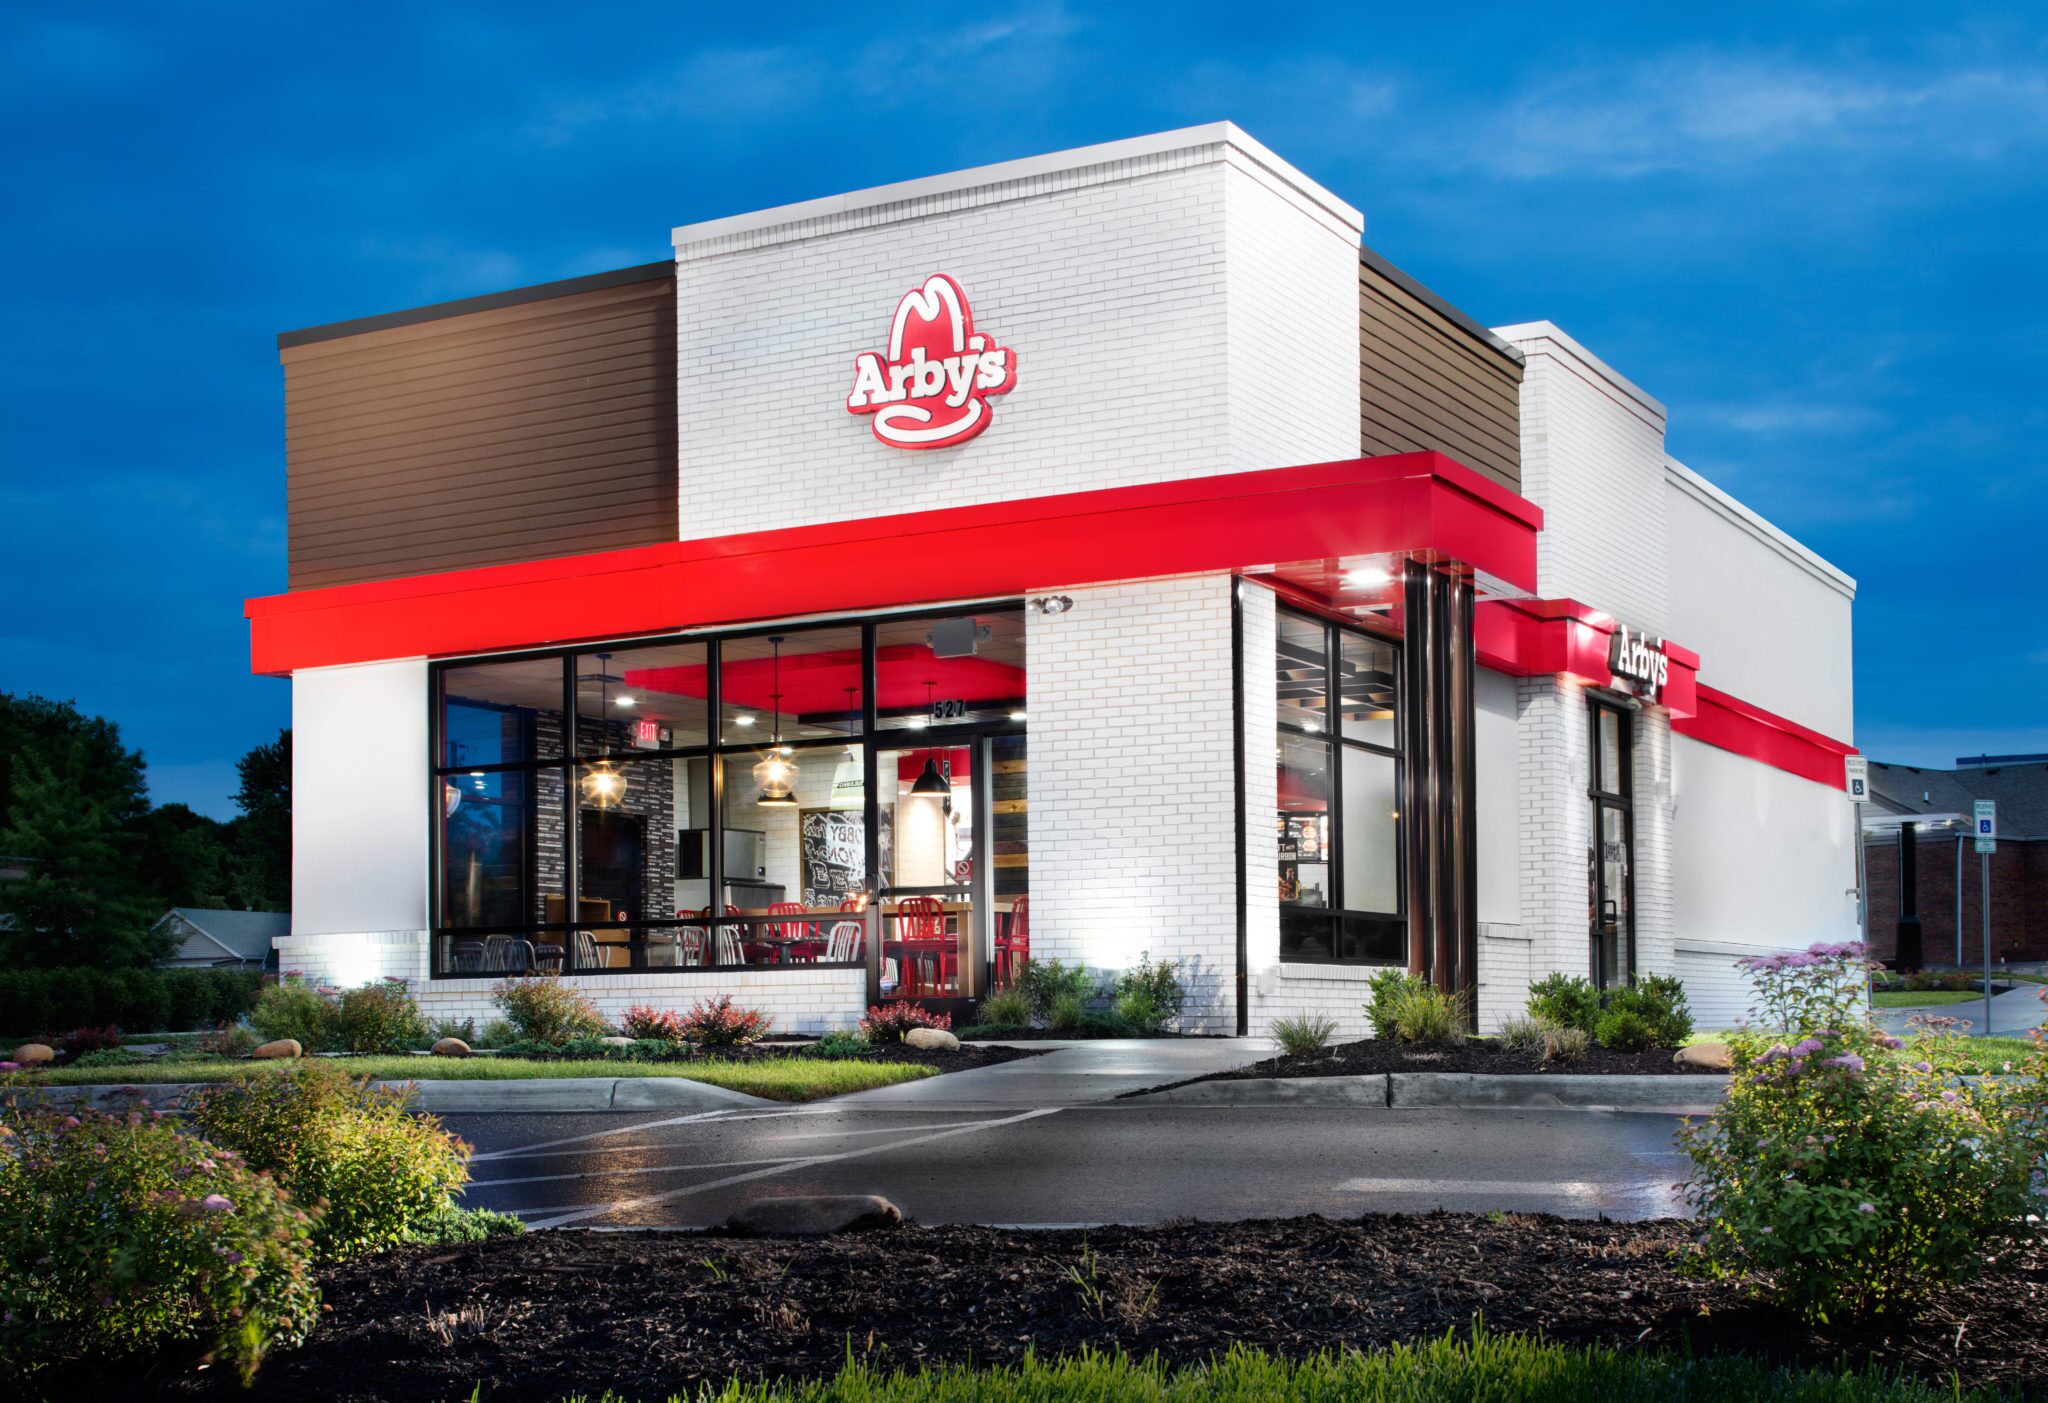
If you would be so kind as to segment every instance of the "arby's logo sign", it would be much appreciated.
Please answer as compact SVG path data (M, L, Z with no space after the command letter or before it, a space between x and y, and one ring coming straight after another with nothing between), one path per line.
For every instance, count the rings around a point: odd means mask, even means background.
M872 433L882 444L905 449L937 449L966 442L986 429L994 414L990 399L1007 392L1016 384L1017 354L976 330L967 297L955 279L936 273L903 295L895 310L886 352L863 352L856 358L854 383L845 403L849 413L871 416Z

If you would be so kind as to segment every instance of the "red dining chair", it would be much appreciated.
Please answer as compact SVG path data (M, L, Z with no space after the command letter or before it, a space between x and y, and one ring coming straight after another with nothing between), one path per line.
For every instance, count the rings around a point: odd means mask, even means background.
M821 947L810 924L801 920L775 922L770 928L774 935L784 943L775 947L780 952L779 958L786 961L806 963L815 962ZM770 904L768 910L771 915L804 916L808 909L800 902L785 901Z
M945 930L946 919L943 904L939 899L927 896L912 896L899 899L896 908L896 931L903 958L903 991L915 995L946 992L957 976L957 950ZM934 975L928 986L926 977L927 969Z
M1012 983L1029 958L1029 895L1016 897L1010 916L996 945L996 986L1005 987Z

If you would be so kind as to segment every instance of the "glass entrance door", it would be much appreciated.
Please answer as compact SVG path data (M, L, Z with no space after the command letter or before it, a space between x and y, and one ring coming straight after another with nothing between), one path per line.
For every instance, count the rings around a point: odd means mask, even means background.
M986 864L978 860L984 835L978 822L977 783L986 767L977 764L985 747L982 737L970 735L913 747L880 749L877 753L877 805L881 839L878 896L882 963L880 988L884 999L950 1000L979 998L984 986L981 927L985 909L980 898Z

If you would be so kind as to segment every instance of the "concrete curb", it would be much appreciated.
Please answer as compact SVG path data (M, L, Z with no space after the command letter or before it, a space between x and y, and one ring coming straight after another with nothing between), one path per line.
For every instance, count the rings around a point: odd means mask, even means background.
M577 1112L656 1109L729 1110L775 1108L785 1104L685 1078L573 1078L489 1081L433 1080L377 1082L379 1088L413 1088L410 1104L417 1110L436 1114ZM138 1102L153 1108L168 1108L186 1096L216 1083L164 1083L150 1084L22 1087L28 1097L59 1105L121 1108Z
M1459 1108L1603 1110L1632 1112L1705 1113L1716 1109L1726 1092L1727 1078L1692 1074L1646 1075L1548 1074L1513 1075L1425 1072L1306 1078L1266 1078L1199 1081L1122 1098L1127 1105L1160 1102L1185 1105L1390 1107L1396 1109Z

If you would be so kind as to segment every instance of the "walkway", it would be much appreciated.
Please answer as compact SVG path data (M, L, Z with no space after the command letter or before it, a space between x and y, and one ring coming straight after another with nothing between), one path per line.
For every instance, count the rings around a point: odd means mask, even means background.
M1079 1106L1112 1100L1125 1093L1242 1066L1277 1055L1271 1040L1246 1038L1115 1039L1053 1043L1038 1041L1013 1044L1019 1047L1053 1050L1007 1063L836 1097L832 1105L866 1109L933 1110Z
M1986 1028L1985 1004L1981 997L1971 1001L1914 1008L1873 1009L1878 1025L1896 1035L1908 1034L1908 1019L1921 1014L1950 1017L1970 1021L1969 1036L1984 1036L1987 1032L1999 1036L2022 1037L2028 1029L2048 1025L2048 1004L2042 997L2048 986L2022 983L2010 991L1992 996L1990 1026Z

